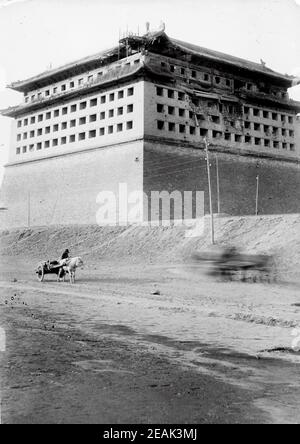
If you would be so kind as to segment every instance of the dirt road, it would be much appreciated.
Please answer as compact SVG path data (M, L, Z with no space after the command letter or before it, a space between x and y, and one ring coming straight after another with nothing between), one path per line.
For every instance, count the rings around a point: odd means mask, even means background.
M3 423L152 423L196 423L273 422L300 423L300 398L299 353L292 353L293 334L299 327L299 287L268 286L259 284L219 283L208 281L195 266L166 264L157 266L102 264L87 264L84 270L79 270L77 284L58 283L49 276L43 284L37 282L32 270L35 264L32 259L2 257L0 281L0 325L6 333L5 351L0 352L2 410L1 417ZM273 349L281 349L280 353L269 353ZM22 270L16 275L15 269Z

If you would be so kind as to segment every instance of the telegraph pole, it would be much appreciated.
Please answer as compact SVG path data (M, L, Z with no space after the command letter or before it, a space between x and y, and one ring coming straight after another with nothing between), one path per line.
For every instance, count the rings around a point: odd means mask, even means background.
M220 188L219 171L219 166L218 157L216 154L216 164L217 182L217 197L218 209L218 213L219 215L221 211L220 198Z
M208 148L209 144L207 140L207 138L204 139L205 144L205 148L207 165L208 182L209 194L210 211L211 221L211 242L214 246L215 242L214 223L213 205L212 202L212 195L211 178L210 169L209 152ZM195 110L193 110L195 121L196 127L200 128L199 127L199 122Z
M258 161L256 165L257 170L256 183L256 204L255 211L256 217L259 213L259 196L260 178L259 169L260 165Z
M209 196L210 209L211 223L211 243L213 244L215 243L214 226L214 217L213 210L212 195L211 180L210 167L209 152L208 147L209 145L207 140L206 138L205 139L204 138L206 155L207 167L208 180Z
M260 178L259 173L256 177L256 184L257 182L256 187L256 216L258 215L259 211L259 184Z
M28 191L28 212L27 216L28 220L28 228L30 228L31 220L31 204L30 199L31 201L30 191Z

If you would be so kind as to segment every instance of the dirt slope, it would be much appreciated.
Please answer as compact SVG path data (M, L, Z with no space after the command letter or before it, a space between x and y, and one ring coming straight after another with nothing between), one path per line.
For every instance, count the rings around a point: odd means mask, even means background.
M38 259L56 258L65 247L69 247L73 255L79 255L89 260L122 261L154 263L165 262L177 262L188 261L195 250L204 250L208 248L210 243L209 228L209 219L206 219L204 234L192 228L180 227L113 227L83 226L57 226L7 231L0 232L0 244L1 254L26 256ZM260 252L276 254L278 264L282 273L287 277L298 275L300 260L300 215L279 215L277 216L247 217L226 217L216 219L216 240L218 244L237 244L243 249L250 252Z

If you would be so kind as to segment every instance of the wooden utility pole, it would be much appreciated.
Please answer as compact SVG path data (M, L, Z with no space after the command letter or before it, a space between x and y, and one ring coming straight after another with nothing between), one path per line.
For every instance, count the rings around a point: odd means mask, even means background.
M256 177L256 214L255 212L256 216L257 216L259 212L259 184L260 178L259 173Z
M220 194L220 188L219 171L219 167L218 156L216 154L216 165L217 183L217 197L218 209L218 213L219 215L221 211Z
M260 173L259 169L260 165L259 160L256 165L257 172L256 179L256 198L255 211L256 217L259 213L259 197L260 179Z
M213 210L212 197L211 178L210 169L209 152L208 148L209 144L207 140L207 138L204 139L205 145L206 156L207 166L208 181L209 195L210 208L211 224L211 242L214 246L215 241L214 224L214 217ZM195 111L196 110L193 110L195 121L196 127L200 127L197 115Z
M28 212L27 216L28 222L28 228L30 228L31 222L31 203L30 199L31 201L30 191L28 191Z
M213 210L212 195L211 180L210 167L209 152L208 147L209 145L207 140L206 138L205 139L204 138L206 155L207 167L208 180L209 196L210 209L211 223L211 243L213 244L215 243L214 226L214 217Z

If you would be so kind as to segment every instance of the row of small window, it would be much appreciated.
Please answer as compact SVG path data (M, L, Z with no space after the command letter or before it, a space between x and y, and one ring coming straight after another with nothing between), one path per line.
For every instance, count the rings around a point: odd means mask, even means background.
M192 111L187 110L183 108L177 108L173 106L169 106L161 104L157 104L157 112L160 113L165 113L173 116L178 115L178 117L186 118L188 114L189 118L194 120L196 116L199 121L201 121L205 120L210 121L216 124L220 124L221 122L221 116L213 115L209 115L207 118L202 114L195 113Z
M25 98L25 102L28 103L30 99L32 101L41 99L44 97L49 97L51 93L50 89L43 91L36 94L32 94L31 96L26 96ZM76 84L75 85L75 81L70 81L68 85L64 84L60 85L60 87L56 86L52 88L52 94L56 94L59 92L65 92L68 88L71 89L75 88ZM77 80L77 86L82 86L84 83L85 78L81 78ZM89 76L86 80L88 84L94 80L94 76ZM101 75L102 77L102 72Z
M165 90L166 92L166 97L168 97L170 99L176 99L182 101L184 101L186 96L185 97L185 93L182 92L169 89L165 89L162 87L156 87L156 92L157 96L164 97L165 95Z
M173 64L169 64L165 62L162 61L160 67L171 70L169 71L178 75L183 76L189 75L193 78L201 77L201 79L207 82L211 81L211 76L207 73L200 72L196 70L192 69L188 69L182 66L178 66ZM219 77L215 77L215 81L216 79L219 84Z
M56 94L66 92L67 90L71 90L76 87L80 87L86 84L90 84L96 81L98 81L103 77L104 73L103 71L99 71L98 73L89 75L86 77L79 78L78 80L72 80L59 86L55 86L51 89L48 89L42 92L38 92L38 93L25 96L25 103L28 103L30 101L40 100L40 99L49 97L52 94ZM141 60L135 60L133 64L139 64ZM126 63L125 66L130 64L131 63Z
M112 102L116 99L123 99L125 96L125 90L121 90L116 93L110 93L107 95L102 95L99 99L97 98L90 99L89 102L85 100L77 104L70 105L70 112L75 112L78 110L83 110L87 108L89 103L89 107L94 107L100 104L105 104L107 101ZM53 115L51 111L49 111L44 114L40 114L37 116L32 116L30 119L26 118L22 121L23 120L18 120L17 127L26 126L30 123L30 124L34 124L37 118L38 123L39 122L43 121L45 116L45 119L51 119L51 117L59 117L60 115L64 115L68 113L68 106L61 109L57 109L53 111ZM127 97L134 96L134 87L127 88Z
M244 138L246 143L250 143L254 142L255 145L261 145L261 141L264 141L264 145L270 147L272 142L270 139L264 139L252 137L248 135L244 136L240 134L238 134L227 132L224 133L216 130L212 130L211 133L213 138L218 139L223 138L228 141L234 141L239 143L243 142ZM177 123L172 122L168 122L157 120L157 129L161 130L165 130L175 132ZM197 128L193 126L188 126L183 124L179 124L178 127L179 133L185 134L189 131L189 135L196 135ZM199 132L201 137L207 137L209 134L209 130L206 128L199 128ZM283 142L282 145L283 149L287 149L290 145L290 150L295 151L295 145ZM273 148L280 148L280 142L276 141L273 141Z
M224 135L221 132L213 131L213 138L223 138L227 141L233 141L239 143L253 144L257 146L262 146L270 148L279 149L282 147L282 149L286 150L290 149L290 151L295 151L295 144L291 143L281 142L268 139L260 138L256 137L252 137L249 135L244 136L239 134L234 134L226 132Z
M282 128L259 124L260 123L254 123L246 120L243 124L246 129L258 131L263 131L268 134L271 133L274 135L280 135L280 130L282 136L287 137L294 137L294 131ZM168 106L161 104L157 104L157 113L164 113L165 111L170 115L175 115L177 110L179 118L180 117L186 118L187 112L190 119L195 119L195 113L187 110L183 108L176 108L172 106ZM207 118L202 114L196 114L198 121L210 121L215 124L221 124L221 120L220 116L215 115L211 115ZM233 127L237 126L234 121L233 121L226 120L225 123L229 124Z
M233 85L235 89L244 89L251 92L256 92L258 88L254 83L246 81L235 79L231 79L217 75L211 75L207 73L199 71L195 69L191 68L186 68L182 66L179 66L161 61L161 67L168 70L176 75L206 82L212 82L216 85L224 87L231 88ZM287 92L282 90L273 90L269 87L268 92L271 94L281 98L288 98ZM264 88L261 92L266 92Z
M271 119L275 121L279 121L283 123L288 123L292 125L294 122L294 116L287 115L264 110L261 110L257 108L252 108L248 106L244 106L244 114L249 117L252 115L256 117L267 119ZM162 97L166 97L170 99L176 99L180 101L184 101L186 97L185 93L161 87L156 87L156 92L157 96ZM214 108L218 106L220 112L222 113L226 111L230 114L236 113L236 107L232 105L227 105L225 108L223 104L212 103L208 103L208 107ZM164 112L165 108L164 104L157 104L157 112ZM175 114L175 108L169 105L168 110L168 114ZM182 109L179 110L179 116L184 116L186 112ZM199 98L196 104L197 106L201 106L202 100Z
M70 128L76 127L76 125L84 125L88 123L92 123L97 121L97 114L93 114L87 117L81 117L77 119L74 119L68 122L62 122L61 124L54 124L52 128L53 132L59 131L59 129L64 130L68 129L68 123ZM36 136L40 136L43 135L43 129L46 135L51 132L51 128L52 127L48 126L44 128L40 128L36 130L31 130L30 132L26 132L17 135L17 141L25 140L29 137L32 138ZM103 111L99 115L100 120L106 119L106 115L109 118L113 118L115 115L120 116L124 114L124 107L117 108L115 114L115 109L108 110L108 112ZM133 104L129 104L131 105L127 105L127 113L133 113Z
M291 143L281 142L268 139L259 138L255 137L238 135L238 134L225 133L224 135L224 139L228 141L233 141L239 143L253 144L257 146L262 146L270 148L279 149L281 148L285 150L295 151L295 144ZM213 132L213 138L223 138L223 134L221 133Z
M178 66L173 64L169 64L162 61L161 63L161 67L168 70L176 75L184 76L189 76L193 79L200 80L206 82L210 82L213 80L216 85L220 85L223 84L224 86L231 87L232 85L232 80L230 79L219 76L213 76L207 73L198 71L198 70L190 68L189 69L182 66ZM252 84L247 84L247 89L252 89Z
M294 122L294 116L289 116L284 114L276 113L269 111L263 110L256 108L244 107L244 111L245 115L250 116L252 110L252 115L255 117L274 120L275 121L281 121L282 123L286 123L293 124Z
M294 130L289 130L284 128L274 127L267 125L245 121L244 124L245 129L247 129L262 132L262 131L266 134L268 134L276 136L289 137L294 138L295 134Z
M191 135L196 135L196 127L194 126L188 126L184 124L177 124L173 122L167 122L159 120L157 120L157 129L160 130L165 130L173 132L177 132L176 131L177 126L180 133L184 134L188 132L188 130ZM208 135L208 130L203 128L200 128L200 135L204 137Z
M60 144L64 145L68 143L73 143L77 141L83 141L88 138L92 139L97 137L97 130L91 130L87 132L82 132L77 135L74 134L67 137L65 136L60 138ZM133 121L129 121L125 123L127 124L119 123L115 125L111 125L107 127L107 132L105 127L100 128L98 134L99 136L103 136L107 134L112 134L115 132L121 132L125 130L123 129L129 130L133 129ZM54 148L59 145L59 138L51 140L53 141L48 140L42 143L42 142L36 143L36 150L40 150L44 147L45 148L50 148L51 144ZM26 153L27 151L31 152L34 151L35 143L28 146L30 147L25 146L16 148L16 154Z

